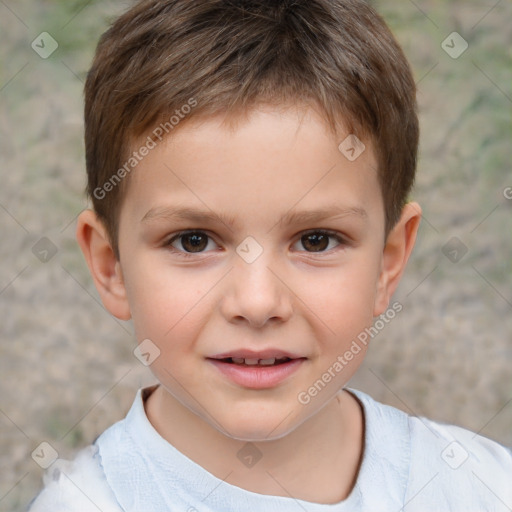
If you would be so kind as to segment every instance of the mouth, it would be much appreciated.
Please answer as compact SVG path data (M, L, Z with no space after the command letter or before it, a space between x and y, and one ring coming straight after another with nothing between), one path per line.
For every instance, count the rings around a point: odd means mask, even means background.
M275 350L270 350L257 352L245 350L241 350L230 353L225 353L206 358L227 379L239 386L252 389L266 389L275 387L289 378L302 367L307 358L298 355Z
M268 348L268 349L256 351L248 349L242 349L216 354L209 357L206 359L212 359L225 363L246 366L276 366L284 364L297 359L308 359L300 354L285 351L275 348Z
M306 359L304 358L294 358L286 357L274 358L276 357L268 358L254 358L232 357L225 358L211 358L218 361L230 364L233 364L241 366L258 367L278 366L279 365L285 364L295 359Z

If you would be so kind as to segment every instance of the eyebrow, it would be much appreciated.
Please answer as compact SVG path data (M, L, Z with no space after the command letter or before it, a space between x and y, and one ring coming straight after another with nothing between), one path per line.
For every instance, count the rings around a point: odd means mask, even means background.
M210 210L203 210L186 207L161 206L150 209L142 218L140 222L147 222L153 220L187 220L191 221L221 223L228 226L233 226L237 224L237 216L223 213L217 213ZM363 208L355 206L351 207L342 207L338 205L334 205L312 210L297 211L291 210L284 214L278 222L274 225L287 226L295 224L300 224L350 216L366 220L368 216L367 212Z

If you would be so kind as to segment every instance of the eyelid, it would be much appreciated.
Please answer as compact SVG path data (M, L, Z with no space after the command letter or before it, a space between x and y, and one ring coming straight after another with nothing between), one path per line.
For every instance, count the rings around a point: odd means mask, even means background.
M339 232L334 230L320 228L309 229L304 231L300 231L300 236L302 236L314 233L319 233L334 237L344 241L346 241L346 237Z
M174 233L166 237L164 244L166 245L181 237L182 236L190 234L197 233L206 234L209 238L214 239L208 230L200 229L186 229Z

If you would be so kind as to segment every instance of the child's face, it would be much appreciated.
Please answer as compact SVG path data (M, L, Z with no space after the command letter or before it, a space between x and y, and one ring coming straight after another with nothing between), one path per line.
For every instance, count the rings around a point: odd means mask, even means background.
M235 438L255 441L282 437L321 409L351 377L364 359L365 347L337 371L332 370L338 356L343 356L361 331L372 325L373 317L384 312L410 250L398 241L386 257L384 234L384 206L376 172L376 163L371 144L365 140L366 150L351 163L337 147L349 133L334 138L318 116L309 109L302 122L296 110L288 110L283 114L269 108L256 111L233 132L221 126L219 119L190 121L149 152L132 173L120 216L119 238L120 262L115 271L124 284L126 297L119 293L118 302L124 302L133 320L138 342L149 338L161 351L150 367L169 394L169 400L176 400L217 429ZM213 358L243 351L282 351L301 359L282 367L250 368L216 362ZM334 377L314 397L308 391L330 367ZM177 208L204 212L209 218L194 219L172 214ZM179 231L193 230L196 235L176 237ZM325 229L341 239L320 235ZM241 376L233 378L232 371L238 369ZM313 212L328 212L314 219ZM120 309L108 308L120 317ZM288 217L300 213L289 224ZM222 216L223 221L214 220L212 216Z

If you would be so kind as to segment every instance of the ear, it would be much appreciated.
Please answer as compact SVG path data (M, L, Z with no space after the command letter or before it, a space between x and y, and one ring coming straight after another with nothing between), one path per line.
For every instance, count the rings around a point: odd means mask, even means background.
M410 202L405 205L402 211L401 218L388 235L383 252L381 270L377 286L377 291L373 315L377 316L384 313L389 304L391 298L398 285L410 255L414 246L422 212L418 203Z
M77 241L83 253L91 274L104 306L113 315L122 320L127 320L131 318L126 291L119 261L116 258L103 224L93 210L85 210L79 215L76 232Z

